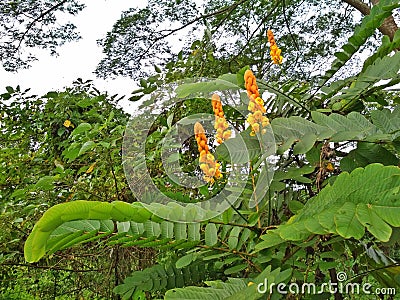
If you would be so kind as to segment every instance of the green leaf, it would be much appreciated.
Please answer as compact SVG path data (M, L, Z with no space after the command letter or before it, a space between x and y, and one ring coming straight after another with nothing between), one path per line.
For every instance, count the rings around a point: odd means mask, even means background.
M366 71L364 70L373 63L377 58L381 58L387 55L395 49L400 47L400 32L398 29L395 33L392 41L390 41L390 39L387 35L383 35L381 45L376 52L365 60L362 71Z
M263 241L258 243L255 247L256 251L259 251L267 248L271 248L276 246L280 244L285 242L285 240L281 238L281 236L273 231L268 231L267 234L261 236L261 238Z
M87 131L91 129L93 127L88 123L81 123L72 131L71 135L74 136Z
M161 68L156 65L154 65L155 70L157 73L161 73L162 72Z
M138 203L129 204L124 202L116 201L111 203L103 202L78 200L78 201L69 202L56 205L47 210L40 220L36 223L31 233L28 237L24 246L24 252L26 261L31 262L37 261L45 255L50 250L48 244L51 234L61 225L67 222L77 220L106 220L125 221L130 220L142 223L150 219L159 220ZM85 230L84 222L78 230ZM53 252L58 249L52 247Z
M291 202L290 200L288 206L290 210L290 211L296 214L297 213L302 209L303 209L304 205L304 204L299 201L295 200L291 200Z
M192 263L192 262L196 260L197 256L193 253L190 253L180 258L176 261L176 268L180 269L185 267Z
M389 241L392 231L391 227L378 216L374 211L371 206L361 203L357 205L356 215L358 219L368 230L370 232L379 240L385 242Z
M255 137L250 136L249 130L241 132L239 136L230 139L226 141L220 145L216 148L216 153L219 159L229 162L233 164L243 164L248 162L260 155L260 141Z
M239 235L242 229L242 227L235 226L231 231L230 231L228 239L228 245L230 250L236 249L237 246L239 241Z
M145 88L149 87L147 85L147 81L144 79L142 77L139 81L141 87Z
M381 163L384 165L398 165L400 161L397 157L385 148L380 145L362 142L357 143L357 148L349 152L349 154L340 161L340 166L343 171L351 171L358 167L364 167L372 163Z
M79 107L86 108L92 105L93 105L94 100L97 100L96 97L94 98L85 98L81 100L78 102L77 103L77 104Z
M386 221L393 226L399 224L393 214L400 206L400 169L395 166L384 166L380 164L371 164L363 168L356 168L351 174L344 172L337 177L333 185L328 185L316 196L307 201L302 210L285 224L280 226L274 231L286 240L300 240L306 238L312 233L322 234L326 231L337 234L346 238L352 237L361 238L365 228L380 241L388 241L391 235L392 230ZM392 208L392 213L386 213Z
M240 265L236 265L232 267L226 269L224 272L225 275L229 275L238 273L242 271L247 268L248 265L246 264L238 264Z
M237 76L236 74L237 79L237 83L239 87L245 88L244 84L245 84L244 78L244 74L246 71L246 70L250 69L249 66L246 66L244 67L238 71Z
M183 84L178 86L175 91L178 98L185 98L189 96L189 95L193 96L197 96L208 97L209 94L217 91L232 90L236 90L240 88L236 84L229 81L234 81L233 76L236 76L232 74L225 74L220 78L209 81L203 82L189 83Z
M82 146L79 151L78 156L83 154L86 153L86 152L91 150L96 147L96 143L92 141L89 141L85 142Z
M45 176L41 178L40 178L36 184L35 183L34 188L38 190L49 191L54 189L54 177L52 176Z
M400 53L398 52L391 56L385 56L381 58L378 58L361 73L350 87L346 89L342 89L341 94L337 96L341 99L353 99L357 100L361 95L369 93L369 90L373 90L375 84L382 80L393 79L397 77L400 67ZM397 80L392 80L393 85L397 83ZM374 98L370 98L369 102L370 101L374 101Z
M6 89L9 94L13 94L15 92L13 87L9 86L6 86Z
M293 149L293 154L295 155L307 153L314 145L317 139L317 136L313 134L306 134L301 138L299 142L296 143Z
M218 234L216 226L214 223L209 223L206 225L205 232L205 242L207 246L213 246L217 244L218 240Z
M346 202L337 212L337 213L334 217L337 232L345 238L349 238L353 237L356 239L361 239L364 234L365 229L363 225L358 221L356 214L356 205L351 202Z
M394 227L400 227L400 217L399 219L400 213L400 207L395 207L379 206L373 205L375 206L371 206L373 211L383 220L389 224Z

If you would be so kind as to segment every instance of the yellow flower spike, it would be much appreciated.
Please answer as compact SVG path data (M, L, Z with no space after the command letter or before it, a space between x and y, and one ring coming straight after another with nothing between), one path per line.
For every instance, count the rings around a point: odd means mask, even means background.
M281 51L276 44L274 36L272 31L268 29L267 34L268 40L270 44L270 52L271 60L272 60L274 64L281 64L283 59L283 58L281 55Z
M200 165L200 168L204 174L203 178L206 182L213 183L214 181L213 175L215 178L219 178L220 173L219 169L220 165L218 163L218 168L214 156L209 152L209 148L207 144L207 138L205 134L205 131L202 125L198 121L194 126L195 137L198 145L198 149L200 153L199 161ZM218 106L218 104L213 102L213 107Z
M215 136L217 143L220 144L225 140L224 135L226 137L228 136L223 133L228 129L229 125L225 118L224 113L222 106L221 100L218 94L213 94L211 100L212 105L215 116L215 120L214 127L217 131L217 133Z
M252 71L250 70L246 70L244 75L245 85L247 92L249 97L254 96L252 97L256 98L260 96L259 94L258 87L256 81L256 79Z
M263 114L266 113L266 109L264 106L264 102L259 93L258 88L255 77L251 70L246 70L244 75L245 85L248 94L249 100L248 109L250 112L246 121L250 124L252 128L251 136L255 136L255 133L260 131L261 128L270 124L268 118L264 117ZM265 132L263 129L261 132Z

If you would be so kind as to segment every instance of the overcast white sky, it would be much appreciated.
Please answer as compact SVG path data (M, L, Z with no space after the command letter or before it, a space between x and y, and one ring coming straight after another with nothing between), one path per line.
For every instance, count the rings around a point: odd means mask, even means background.
M134 80L128 78L122 77L112 80L104 80L96 78L93 72L100 61L102 57L102 48L97 46L96 40L105 36L111 29L116 20L120 17L121 12L135 6L146 4L146 0L84 0L87 7L76 16L68 16L68 19L72 21L76 26L82 37L78 42L70 42L58 49L59 57L51 56L44 50L40 56L39 60L33 63L31 68L14 73L6 72L0 65L0 93L5 92L5 87L20 85L22 89L31 88L31 92L35 94L42 95L49 91L61 89L66 86L70 86L72 82L79 77L84 80L91 79L95 81L96 87L102 91L107 91L111 94L129 95L136 87Z

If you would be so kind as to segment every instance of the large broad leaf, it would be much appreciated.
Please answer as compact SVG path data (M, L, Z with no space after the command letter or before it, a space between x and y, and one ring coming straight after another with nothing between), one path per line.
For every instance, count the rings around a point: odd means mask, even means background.
M273 232L285 240L298 240L313 234L335 233L345 238L361 238L367 229L377 240L385 242L389 240L392 232L392 227L400 227L400 218L395 214L400 212L400 168L393 166L384 166L380 164L372 164L362 168L357 168L351 173L344 172L338 176L333 185L328 185L316 196L308 201L299 214L291 218L288 223L280 226ZM271 242L269 237L264 237L272 246L275 240L280 241L276 236ZM256 247L261 249L269 243L263 243Z
M151 219L158 219L140 204L136 203L131 204L119 201L116 201L111 203L91 201L81 201L76 201L56 205L49 209L35 225L24 246L24 252L26 261L31 262L36 262L48 252L50 247L48 243L52 235L57 234L57 228L67 222L77 220L112 220L121 222L130 220L136 222L144 222ZM80 232L89 231L88 224L81 222L76 229L68 232L78 236ZM64 248L67 241L65 240L55 248L55 242L53 241L51 247L53 251ZM92 222L92 229L100 228L100 223L94 227ZM67 233L65 229L58 229L58 232ZM68 243L72 241L74 238L69 237Z
M155 247L172 250L191 248L201 242L204 229L200 223L179 223L164 220L152 214L139 203L130 204L118 201L110 203L90 201L75 201L56 205L48 210L35 226L25 244L25 257L27 261L32 262L37 261L45 255L82 243L86 243L100 238L107 237L107 244L112 245L117 244L126 247L132 246L147 247ZM217 243L217 229L214 225L215 232L211 234L209 243ZM210 233L213 229L210 225L206 232Z
M73 130L71 134L72 136L77 135L81 133L85 132L91 129L93 127L88 123L82 123L80 124Z
M314 123L303 118L295 116L288 118L277 118L272 121L272 128L278 148L278 153L282 153L295 144L294 149L295 154L303 154L308 152L313 146L316 141L323 141L329 139L330 141L337 142L352 140L365 140L374 141L373 137L376 136L376 141L381 137L382 133L378 128L362 115L356 112L352 112L346 116L334 113L330 114L329 116L319 112L314 111L311 113ZM394 119L390 122L395 128L396 126Z
M231 90L238 90L239 88L235 74L224 74L218 78L210 81L199 82L191 83L187 83L179 85L176 89L176 94L178 98L185 98L190 95L195 96L201 95L202 96L207 95L216 91Z
M349 154L340 161L340 166L343 171L351 172L353 170L358 167L364 167L372 163L381 163L384 165L399 165L399 159L393 154L385 148L380 145L363 142L359 142L357 145L357 148L349 152Z

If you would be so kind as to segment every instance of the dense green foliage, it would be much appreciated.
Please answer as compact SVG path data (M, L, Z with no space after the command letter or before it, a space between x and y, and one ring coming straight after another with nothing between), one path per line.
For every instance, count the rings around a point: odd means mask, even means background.
M140 80L141 89L133 92L132 100L142 100L133 119L118 106L118 97L101 93L88 82L77 80L71 88L39 97L9 86L1 96L0 225L0 298L12 299L271 299L375 299L381 296L342 291L321 291L320 295L299 291L287 294L278 293L276 285L315 284L318 289L331 283L371 285L371 293L386 287L387 299L394 299L392 288L400 292L400 96L395 86L400 80L399 31L390 40L386 35L356 73L351 69L351 62L385 20L400 4L394 0L381 0L360 23L338 52L325 73L310 80L315 62L337 50L332 41L311 47L307 35L315 23L306 23L302 35L281 31L285 62L281 68L270 63L264 34L267 27L280 28L293 17L293 30L298 30L298 2L211 1L204 13L212 34L205 33L202 41L193 41L177 56L166 57L166 61L148 60L152 64L167 63L165 72L156 66L156 74ZM160 21L165 14L171 21L183 22L183 17L196 20L200 9L184 1L150 1L148 8L126 11L103 42L108 57L100 65L99 73L110 75L110 68L121 74L135 75L141 69L129 63L151 54L146 49L168 53L169 45L158 43L157 27L148 27L150 21ZM201 180L197 144L192 132L193 120L209 113L214 121L210 98L213 92L220 93L226 117L235 133L232 138L217 146L213 126L205 126L210 148L222 166L223 177L212 183L184 186L180 181L186 173ZM244 73L250 66L258 76L257 81L270 121L265 134L251 135L245 121L249 102L244 83ZM336 38L353 29L338 19L336 11L340 1L325 6L332 9L312 18L324 31L329 18ZM227 34L238 37L215 49L219 25ZM207 74L215 79L184 81L163 86L168 81ZM250 35L249 30L269 15L271 24L264 22ZM257 290L266 280L276 286L264 286L267 296ZM305 1L311 11L321 2ZM130 55L122 56L128 44L134 47ZM292 57L298 58L293 69L288 65ZM219 194L225 200L220 203L213 203ZM151 181L141 185L141 180L148 175ZM177 201L161 203L167 196ZM150 44L132 43L141 38ZM164 9L162 14L156 14L156 7ZM310 65L299 70L305 60ZM141 156L137 149L146 149Z

